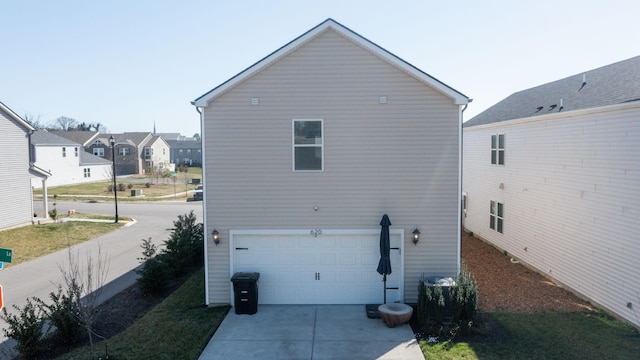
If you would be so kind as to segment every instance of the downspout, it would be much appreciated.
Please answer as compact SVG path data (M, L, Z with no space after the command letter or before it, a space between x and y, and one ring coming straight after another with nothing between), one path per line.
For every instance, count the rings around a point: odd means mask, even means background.
M205 279L204 283L205 289L205 305L210 305L209 286L209 282L208 245L208 233L207 200L207 195L208 193L206 184L207 178L206 174L205 157L204 127L203 114L199 107L192 102L200 118L200 135L201 149L202 183L204 191L203 192L202 204L203 208L203 216L204 246L204 275Z
M459 119L459 168L458 191L458 198L459 210L458 214L459 218L459 224L457 236L457 250L458 254L457 259L457 270L458 276L460 275L461 263L461 243L463 215L462 202L462 191L463 169L463 132L462 128L464 111L467 109L469 103L473 101L473 99L468 99L468 102L464 106L460 112Z

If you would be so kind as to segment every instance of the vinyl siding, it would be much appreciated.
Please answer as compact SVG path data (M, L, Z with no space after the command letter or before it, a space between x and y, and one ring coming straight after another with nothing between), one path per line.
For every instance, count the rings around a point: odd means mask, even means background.
M379 222L384 212L389 215L394 229L405 229L405 302L417 301L417 285L420 275L455 275L458 262L458 235L459 107L449 99L332 31L327 31L308 43L216 99L205 109L203 139L206 152L207 234L215 227L221 233L221 245L208 247L209 295L211 304L229 302L229 229L379 229ZM292 119L324 119L324 170L320 172L293 172L292 167ZM414 248L410 234L417 226L422 234L420 243ZM249 105L252 97L260 98L260 105ZM379 96L387 96L388 104L379 104Z
M2 206L0 206L0 229L26 224L31 222L33 218L32 195L30 184L29 163L29 144L27 131L19 125L6 113L0 110L0 131L2 138L0 145L0 166L4 175L0 177L0 199L2 199Z
M635 309L640 308L640 261L640 243L635 226L640 218L640 117L640 104L634 103L599 110L583 111L542 118L536 121L512 121L490 125L464 128L464 178L463 191L468 192L468 211L464 226L486 240L622 317L640 326ZM497 133L506 133L506 166L491 165L489 156L490 136ZM505 222L503 235L489 229L489 200L502 201L505 205ZM626 307L630 301L633 309Z

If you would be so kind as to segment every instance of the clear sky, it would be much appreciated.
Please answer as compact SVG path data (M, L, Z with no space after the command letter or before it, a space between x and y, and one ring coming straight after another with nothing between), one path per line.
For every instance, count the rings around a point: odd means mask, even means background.
M473 99L465 113L465 121L512 93L625 59L640 55L640 0L542 0L532 1L424 0L420 1L338 0L291 1L265 0L191 0L169 1L114 0L104 1L78 0L1 0L0 9L0 101L22 116L29 114L47 124L62 115L82 122L101 122L112 132L152 131L155 122L158 132L178 132L190 136L199 132L199 116L190 102L328 18L332 18L408 62Z

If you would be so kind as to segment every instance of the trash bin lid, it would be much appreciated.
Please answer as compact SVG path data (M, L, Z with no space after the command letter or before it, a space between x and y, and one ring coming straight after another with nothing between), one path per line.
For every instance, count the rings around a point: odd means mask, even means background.
M260 274L259 272L239 272L237 273L236 273L232 276L231 281L258 281Z

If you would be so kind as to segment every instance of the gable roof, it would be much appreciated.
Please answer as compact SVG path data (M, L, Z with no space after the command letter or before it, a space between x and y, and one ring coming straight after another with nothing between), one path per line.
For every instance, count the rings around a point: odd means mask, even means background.
M86 146L98 136L100 132L94 131L85 131L69 130L71 131L54 130L49 132L59 136L76 142L84 146Z
M145 143L146 143L147 139L152 136L151 132L127 132L120 134L103 134L105 135L99 139L106 138L107 145L109 142L109 137L113 135L115 142L116 145L121 144L125 144L137 147L139 147Z
M466 104L472 101L471 99L440 81L403 60L334 20L330 18L318 25L272 53L220 85L194 100L191 104L200 107L205 107L213 100L219 96L287 55L298 48L312 40L327 30L332 30L362 47L385 61L417 79L448 97L452 99L454 103L459 105Z
M559 80L515 93L501 101L464 123L462 127L467 127L504 121L538 116L555 113L613 105L640 100L640 56L636 57L584 72Z
M79 165L81 166L94 165L111 165L112 163L111 161L101 157L97 156L85 151L81 151L80 154Z
M8 107L0 101L0 110L1 110L11 117L16 123L27 131L34 131L35 129L28 123L19 116Z
M80 144L71 140L65 138L49 132L45 130L36 130L31 136L31 144L39 146L79 146Z

